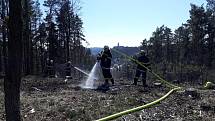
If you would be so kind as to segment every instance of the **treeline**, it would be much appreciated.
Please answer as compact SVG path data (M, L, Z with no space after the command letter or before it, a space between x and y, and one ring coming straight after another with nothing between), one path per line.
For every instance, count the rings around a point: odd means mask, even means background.
M215 2L212 0L207 0L207 7L202 6L198 6L191 3L190 17L187 22L183 24L174 31L167 27L163 25L155 30L149 40L144 39L142 42L141 48L145 49L150 57L153 63L160 65L171 65L183 67L188 67L192 68L196 67L202 67L206 68L211 69L215 67ZM166 66L162 68L167 68Z
M22 58L23 65L22 69L24 75L35 74L40 74L44 73L46 61L51 60L55 63L60 64L65 63L69 61L74 65L80 66L84 64L91 65L93 62L93 58L91 57L91 53L89 49L86 48L81 44L85 41L83 31L83 23L81 18L78 13L81 8L79 0L45 0L43 4L45 8L45 16L43 14L39 0L22 0L23 17L23 38L22 42L23 54L23 60ZM9 8L8 0L1 0L0 11L1 11L0 46L0 72L4 72L7 67L6 66L8 54L8 27L9 13L8 6Z

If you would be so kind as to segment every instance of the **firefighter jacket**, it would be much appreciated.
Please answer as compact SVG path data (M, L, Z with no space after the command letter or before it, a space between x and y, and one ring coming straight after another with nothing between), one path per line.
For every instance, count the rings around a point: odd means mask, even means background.
M110 69L111 65L112 54L111 54L110 50L106 52L104 51L102 51L99 56L98 59L101 60L100 64L103 69Z

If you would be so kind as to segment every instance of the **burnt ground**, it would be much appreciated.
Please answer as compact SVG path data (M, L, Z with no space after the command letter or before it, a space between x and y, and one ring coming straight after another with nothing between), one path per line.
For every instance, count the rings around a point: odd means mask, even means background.
M33 77L23 79L22 83L21 100L21 105L22 117L24 121L89 121L98 119L109 115L115 113L145 104L155 100L164 95L170 90L164 86L158 87L153 86L150 82L150 86L147 90L140 86L132 86L129 81L117 81L115 86L111 87L111 90L104 92L93 90L82 89L78 86L79 82L76 80L71 80L66 83L61 79L39 78ZM198 92L198 96L193 97L186 94L184 90L179 91L172 94L166 99L159 104L147 109L118 118L117 121L143 121L147 120L160 121L211 121L215 120L215 90L203 90L200 85L194 85ZM3 96L3 82L1 79L0 94L0 120L5 120L4 109ZM187 88L190 87L189 84L184 84L180 85Z

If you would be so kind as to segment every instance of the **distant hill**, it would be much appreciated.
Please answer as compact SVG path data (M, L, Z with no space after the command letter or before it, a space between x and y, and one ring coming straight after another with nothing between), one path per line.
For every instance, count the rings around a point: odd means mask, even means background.
M132 56L139 52L139 47L128 47L120 46L116 46L112 48L115 49L129 56ZM119 54L113 51L112 52L113 58L121 57L122 55Z
M92 47L94 48L90 48L92 55L96 55L101 51L102 51L103 48L97 47Z
M126 54L127 55L131 56L139 52L139 47L128 47L120 46L116 46L112 48L119 50L121 52ZM92 55L96 55L101 51L102 51L103 48L97 47L92 47L94 48L90 48ZM112 50L113 58L119 57L122 56L118 54L113 51Z

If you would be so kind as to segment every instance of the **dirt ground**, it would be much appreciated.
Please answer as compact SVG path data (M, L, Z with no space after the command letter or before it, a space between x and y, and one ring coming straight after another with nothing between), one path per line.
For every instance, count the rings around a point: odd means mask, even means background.
M21 107L22 117L24 121L89 121L94 120L122 111L148 103L157 99L166 94L170 90L164 86L159 87L155 87L151 82L149 88L144 89L141 85L137 86L132 86L129 81L116 81L116 85L112 87L109 91L105 92L98 91L96 90L82 89L78 86L80 82L76 80L70 80L65 84L64 79L48 78L43 78L29 77L22 80L21 103ZM204 90L198 85L193 86L197 89L198 96L194 97L186 94L184 90L179 91L175 92L166 99L159 104L147 109L134 113L120 117L116 121L215 121L215 90ZM0 88L0 120L5 121L4 107L3 82L1 79ZM183 84L182 86L186 88L190 88L189 84Z

